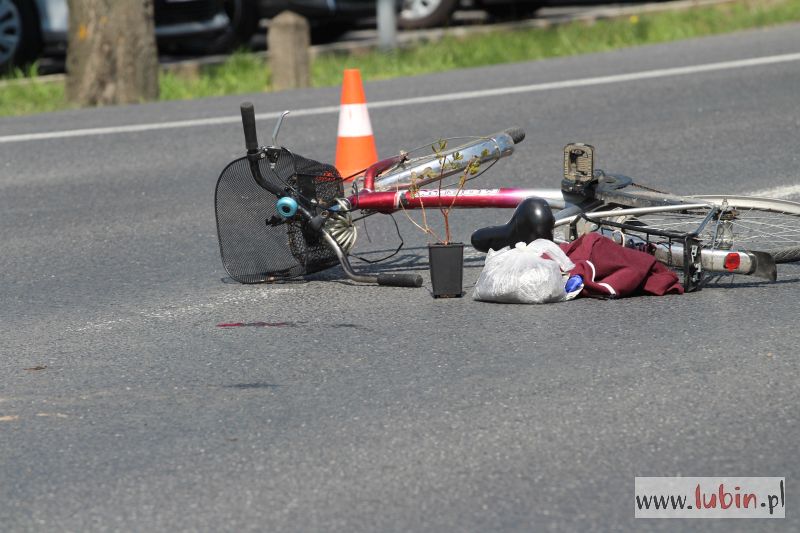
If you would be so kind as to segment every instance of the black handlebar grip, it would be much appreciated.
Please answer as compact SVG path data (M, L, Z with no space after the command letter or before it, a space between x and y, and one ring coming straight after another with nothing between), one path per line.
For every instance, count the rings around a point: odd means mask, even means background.
M423 281L421 276L417 274L394 274L386 273L384 274L379 274L377 280L378 284L383 286L406 287L421 287Z
M259 147L258 145L254 106L251 102L247 102L240 105L240 107L246 145L247 150L252 153L257 151Z
M507 134L512 137L512 139L515 145L521 143L525 138L525 132L522 128L514 127L513 128L509 128L504 131Z

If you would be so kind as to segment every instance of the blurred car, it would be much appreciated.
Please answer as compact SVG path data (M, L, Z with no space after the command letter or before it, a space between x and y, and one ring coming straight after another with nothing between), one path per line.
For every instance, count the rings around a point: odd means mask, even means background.
M332 41L355 27L358 21L376 17L376 0L224 0L226 14L232 22L226 31L213 39L205 39L192 45L189 51L198 52L224 53L249 44L258 28L260 19L269 19L288 9L307 18L311 28L312 40L316 43ZM464 0L394 0L398 14L398 26L403 29L428 28L447 24L455 10L463 4ZM471 6L482 8L494 16L503 17L527 16L535 12L546 0L472 0Z
M352 24L355 20L375 16L377 0L249 0L258 3L258 16L270 18L287 8L309 18L313 23L320 22L327 26L331 25L345 27ZM455 10L462 5L463 0L396 0L398 11L398 24L400 28L407 29L428 28L447 24ZM487 11L491 15L504 17L513 16L526 16L533 13L544 4L545 0L473 0L470 5Z
M21 65L34 60L44 52L63 52L66 48L68 33L68 15L67 0L0 0L0 69L4 70L16 65ZM184 39L201 37L213 39L227 31L230 26L230 20L226 13L225 0L154 0L155 32L159 45Z
M417 29L438 26L447 24L454 12L461 4L461 0L402 0L402 6L399 16L398 24L403 29ZM515 16L522 17L531 15L544 4L544 0L474 0L471 5L477 8L486 10L492 16L504 17Z
M316 42L323 42L333 40L352 28L358 20L376 16L376 0L248 0L256 4L258 17L271 18L285 10L289 10L308 18L311 27L312 39ZM400 0L395 0L399 7Z
M312 34L319 36L322 31L334 37L351 28L357 20L376 16L376 0L228 0L229 3L240 2L255 4L254 14L258 17L271 18L284 10L291 10L308 18L312 26ZM398 26L403 29L417 29L446 25L457 8L461 7L463 0L396 0L398 12ZM487 11L491 15L499 17L529 16L544 4L545 0L473 0L470 5Z
M375 0L223 0L224 10L230 21L229 26L222 32L212 37L185 40L178 46L171 46L171 51L195 53L206 53L219 54L231 52L239 48L248 48L263 19L270 19L287 9L307 18L311 27L312 38L316 43L335 39L352 27L358 19L375 16Z

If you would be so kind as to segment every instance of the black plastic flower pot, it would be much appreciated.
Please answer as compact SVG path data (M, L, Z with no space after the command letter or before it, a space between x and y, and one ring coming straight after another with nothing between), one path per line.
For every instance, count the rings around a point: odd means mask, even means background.
M463 293L463 243L451 243L449 244L429 244L429 262L433 294L434 298L444 298L461 297Z

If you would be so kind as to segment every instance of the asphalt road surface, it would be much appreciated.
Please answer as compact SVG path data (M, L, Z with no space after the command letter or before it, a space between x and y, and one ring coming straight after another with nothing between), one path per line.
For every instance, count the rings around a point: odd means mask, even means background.
M218 254L213 207L214 180L227 162L243 153L242 129L235 121L239 101L252 98L261 113L338 106L339 89L330 88L51 114L0 120L0 324L0 528L4 531L413 531L798 530L800 524L790 481L785 520L634 520L634 476L799 476L797 307L800 269L783 266L774 285L741 278L691 295L529 306L494 305L463 299L435 300L430 295L423 235L398 216L407 247L382 269L419 272L427 279L421 290L359 286L343 281L339 268L292 284L248 286L227 282ZM558 186L563 144L578 140L596 145L599 166L678 193L747 192L777 189L789 197L799 180L800 61L704 71L529 91L372 108L371 117L381 156L447 135L485 134L518 124L529 134L514 156L498 164L480 181L484 186ZM484 68L366 84L369 102L563 81L795 53L800 49L800 25L580 57ZM336 111L321 111L287 120L280 139L299 153L322 160L333 158L337 123ZM467 242L472 229L507 220L508 210L461 211L452 216L457 238ZM387 219L371 222L358 247L363 252L387 250L397 243ZM139 124L142 129L25 140L17 135ZM468 294L482 268L482 255L468 249L465 274ZM151 124L231 116L220 124L154 129ZM284 324L272 327L219 328L231 322ZM262 120L262 140L269 136L272 120Z

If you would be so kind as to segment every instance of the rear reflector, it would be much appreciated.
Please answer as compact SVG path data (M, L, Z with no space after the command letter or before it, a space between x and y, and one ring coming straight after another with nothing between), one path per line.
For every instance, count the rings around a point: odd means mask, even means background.
M741 263L741 259L739 253L732 252L727 254L724 263L724 268L727 270L732 272L737 270Z

